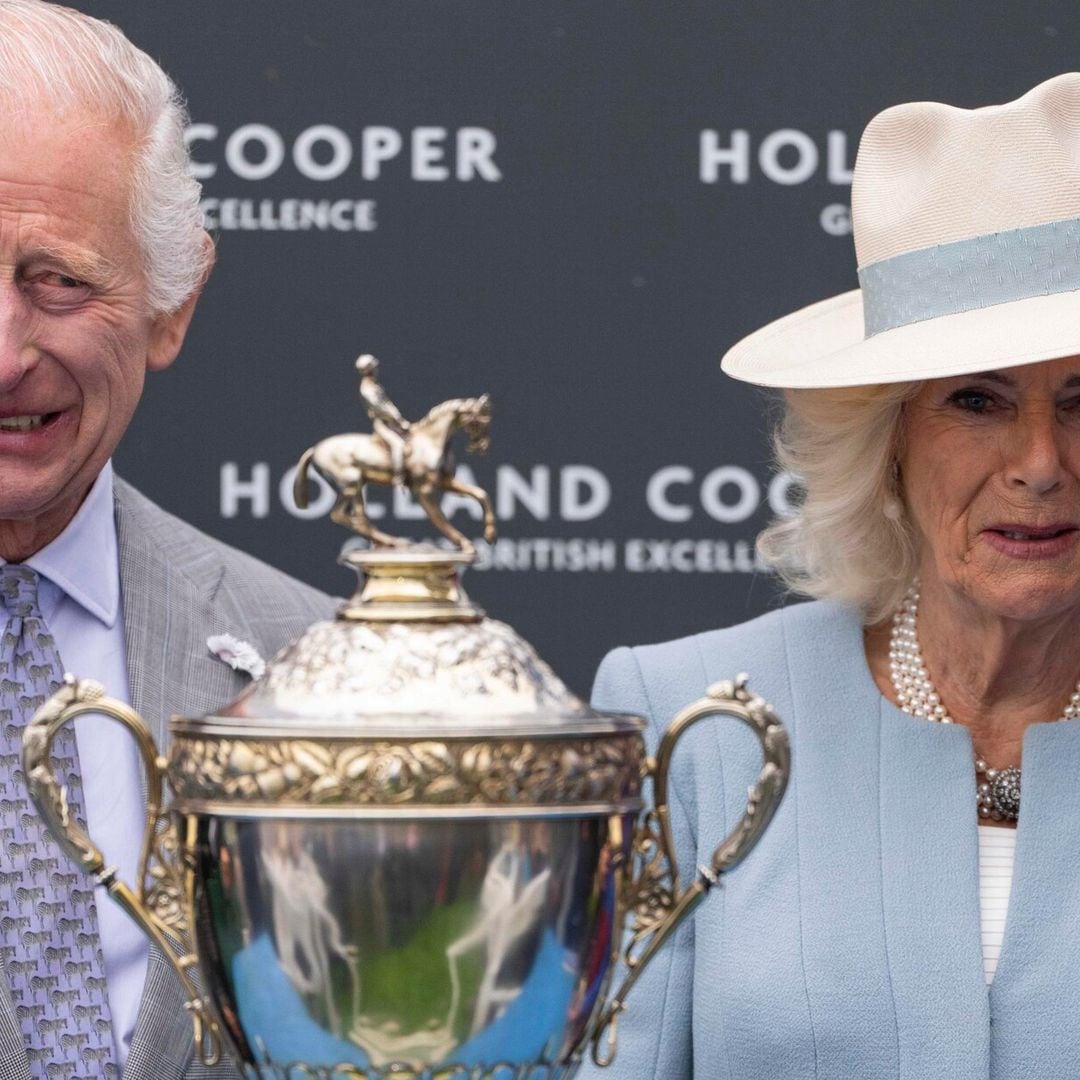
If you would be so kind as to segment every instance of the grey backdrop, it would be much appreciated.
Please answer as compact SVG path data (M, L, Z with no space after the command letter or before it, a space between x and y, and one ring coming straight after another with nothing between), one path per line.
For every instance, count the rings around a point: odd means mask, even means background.
M333 559L344 534L325 520L299 520L279 498L279 480L305 447L324 435L369 427L357 400L353 357L366 350L381 357L387 389L409 417L444 397L491 391L497 405L492 454L469 464L509 501L515 476L530 481L533 495L503 523L497 567L470 573L469 591L492 612L514 623L577 691L586 691L598 658L615 643L655 640L743 620L778 602L774 580L752 566L752 542L771 512L767 396L722 377L717 360L726 346L775 315L855 285L854 257L845 215L858 132L879 108L925 97L968 107L1010 99L1076 63L1080 15L1075 3L758 2L664 3L617 0L442 0L435 2L348 0L85 0L84 9L118 23L172 73L190 99L195 151L218 240L218 261L179 363L149 381L145 402L117 458L120 472L161 503L209 532L337 594L351 585ZM305 212L328 227L291 230ZM773 506L783 507L783 483L772 484Z

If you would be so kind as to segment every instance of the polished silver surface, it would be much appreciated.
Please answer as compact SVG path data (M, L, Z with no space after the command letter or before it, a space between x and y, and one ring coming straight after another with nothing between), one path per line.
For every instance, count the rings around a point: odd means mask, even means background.
M581 1045L619 945L613 938L619 878L608 816L575 819L369 822L359 829L351 821L188 819L189 855L196 877L194 932L203 980L234 1044L254 1077L291 1076L301 1063L330 1077L430 1075L414 1071L417 1062L443 1063L432 1077L570 1076L573 1051ZM626 815L614 828L626 859L635 815ZM500 1061L532 1071L497 1071Z

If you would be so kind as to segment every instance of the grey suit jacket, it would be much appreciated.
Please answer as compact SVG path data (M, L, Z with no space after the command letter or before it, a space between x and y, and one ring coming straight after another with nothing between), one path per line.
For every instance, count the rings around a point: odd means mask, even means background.
M333 599L203 534L156 506L123 481L115 480L115 497L128 676L132 705L148 723L160 748L168 744L168 719L174 712L197 717L234 698L249 679L209 653L205 640L212 634L228 633L255 646L267 659L314 621L332 616ZM240 1075L227 1063L210 1070L193 1061L193 1036L180 985L163 955L152 949L140 1010L124 1073L125 1080L234 1080ZM30 1080L29 1066L6 984L0 985L0 1080Z

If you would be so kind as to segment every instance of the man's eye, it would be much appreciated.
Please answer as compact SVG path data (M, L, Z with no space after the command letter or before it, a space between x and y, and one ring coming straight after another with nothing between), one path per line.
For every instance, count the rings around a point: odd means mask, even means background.
M968 388L952 392L948 398L948 402L963 410L976 413L984 413L990 411L995 406L995 401L992 395L984 391Z
M64 311L73 310L83 304L92 294L92 288L84 281L72 275L57 271L42 271L26 276L24 288L33 301L45 310Z
M57 286L66 289L84 288L86 283L73 277L59 273L49 273L42 276L42 282L47 285Z

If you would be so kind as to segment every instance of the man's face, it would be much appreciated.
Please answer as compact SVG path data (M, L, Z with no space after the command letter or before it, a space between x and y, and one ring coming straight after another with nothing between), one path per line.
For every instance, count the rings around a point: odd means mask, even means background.
M176 358L194 301L170 316L154 316L148 309L141 255L129 218L130 171L133 159L132 139L124 128L89 114L62 118L39 117L32 129L0 113L0 521L37 522L55 519L57 532L68 521L117 445L137 406L146 370L164 368Z

